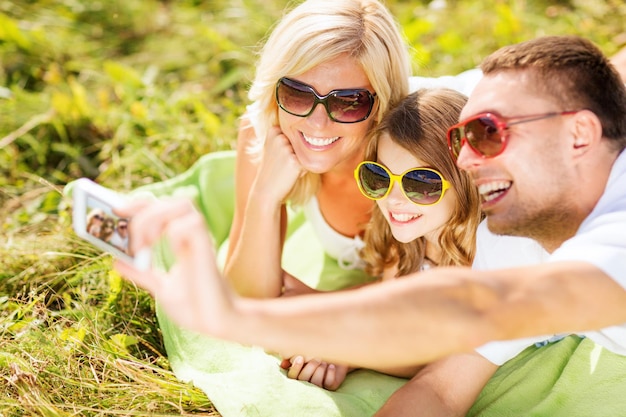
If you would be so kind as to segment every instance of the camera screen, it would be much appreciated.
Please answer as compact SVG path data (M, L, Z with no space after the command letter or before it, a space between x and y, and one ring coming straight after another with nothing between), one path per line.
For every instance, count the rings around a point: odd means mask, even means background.
M123 253L128 255L132 255L129 251L129 219L119 217L114 214L110 206L94 197L88 196L86 200L86 232L90 235L109 245Z

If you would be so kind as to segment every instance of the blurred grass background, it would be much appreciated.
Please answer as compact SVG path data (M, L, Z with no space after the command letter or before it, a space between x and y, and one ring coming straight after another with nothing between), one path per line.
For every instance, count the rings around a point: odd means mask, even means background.
M84 175L122 191L184 172L203 153L234 147L238 120L247 102L246 94L260 45L289 2L282 0L16 0L0 2L0 416L218 415L202 392L177 381L170 371L154 315L152 299L110 271L111 260L72 236L68 202L61 195L62 185ZM454 74L476 66L482 58L500 46L548 34L578 34L594 40L608 56L626 44L626 6L622 0L407 1L390 0L386 3L400 22L412 49L415 74L431 76Z

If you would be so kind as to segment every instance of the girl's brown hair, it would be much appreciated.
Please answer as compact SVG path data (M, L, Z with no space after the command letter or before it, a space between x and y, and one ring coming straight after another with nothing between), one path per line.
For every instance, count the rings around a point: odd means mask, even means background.
M365 159L377 161L378 139L385 133L394 142L431 167L439 171L452 186L448 192L454 192L458 201L449 222L443 227L438 241L443 254L439 266L471 266L475 252L475 236L478 225L482 218L478 191L467 174L458 169L448 150L446 137L447 129L458 121L460 113L467 100L463 94L450 89L438 88L436 89L423 89L409 95L395 107L388 112L369 138ZM394 239L389 226L377 206L368 225L364 238L366 245L361 254L367 265L366 272L379 277L385 269L397 264L398 277L417 271L422 267L425 257L425 239L421 237L409 243L401 243Z

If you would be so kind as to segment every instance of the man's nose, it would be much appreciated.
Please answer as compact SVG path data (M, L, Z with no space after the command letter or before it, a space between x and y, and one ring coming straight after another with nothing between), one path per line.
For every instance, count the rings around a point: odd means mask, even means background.
M461 141L461 146L456 162L457 166L462 170L466 171L471 170L472 167L477 165L481 163L485 158L471 147L464 136Z

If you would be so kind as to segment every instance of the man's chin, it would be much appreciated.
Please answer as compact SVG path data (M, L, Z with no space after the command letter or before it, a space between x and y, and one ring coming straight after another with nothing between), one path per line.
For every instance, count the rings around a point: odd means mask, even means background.
M488 214L487 219L487 226L490 232L497 235L511 235L513 236L518 235L515 231L515 229L511 226L510 222L505 222L501 219L497 219L494 215L490 216Z

